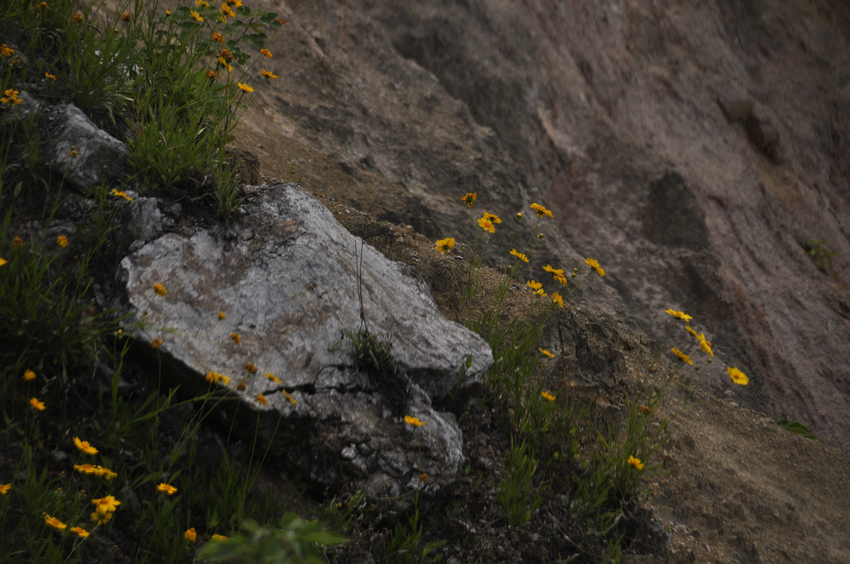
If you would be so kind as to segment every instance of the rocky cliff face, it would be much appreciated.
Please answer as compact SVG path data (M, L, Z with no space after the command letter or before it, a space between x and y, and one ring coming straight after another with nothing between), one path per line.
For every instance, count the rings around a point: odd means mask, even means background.
M366 209L377 195L373 215L412 226L429 237L472 236L459 196L476 191L483 210L510 216L536 200L554 209L560 233L547 239L542 260L569 267L588 255L599 259L608 272L605 289L581 296L657 336L666 307L685 310L713 342L717 362L700 372L704 387L772 415L801 421L833 445L850 449L850 268L850 48L850 5L840 1L657 2L645 0L592 3L543 1L404 2L400 1L268 2L289 21L270 47L275 56L266 66L281 77L260 95L240 126L242 147L258 153L265 172ZM722 364L739 367L751 376L748 389L729 390ZM839 254L826 263L809 257L818 240Z

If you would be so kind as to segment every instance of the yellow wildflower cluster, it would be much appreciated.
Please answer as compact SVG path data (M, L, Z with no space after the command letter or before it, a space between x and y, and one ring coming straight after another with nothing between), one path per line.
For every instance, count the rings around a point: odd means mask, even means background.
M112 478L117 477L118 474L109 469L98 465L94 465L87 463L80 465L74 465L74 469L82 474L91 475L98 477L102 477L110 481Z
M133 198L129 197L126 193L117 189L112 189L111 194L114 196L122 198L128 201L133 201Z
M213 371L206 374L206 380L211 383L222 383L226 385L230 385L230 378L222 374Z
M436 248L441 254L445 254L447 252L453 247L455 246L455 238L447 238L436 241Z
M157 490L166 494L170 496L177 492L177 488L173 486L163 482L157 486Z
M104 525L112 518L114 513L117 509L117 506L122 503L110 495L108 495L102 498L93 499L91 503L95 506L95 512L91 513L91 520L99 525Z
M699 348L707 355L712 358L714 357L711 343L703 333L698 333L689 325L684 326L689 335L697 340ZM748 377L741 371L737 368L727 367L727 372L734 383L740 385L747 385L749 381ZM668 309L664 312L674 317L686 321L690 321L693 317L683 312L671 309ZM676 348L670 349L676 357L683 362L693 366L691 358ZM707 360L710 364L711 359Z
M417 417L409 416L409 415L404 417L404 419L405 423L411 425L415 427L420 427L426 424L428 422L424 421L420 421Z
M95 447L91 446L88 441L83 441L78 437L74 437L73 441L78 450L86 454L91 455L96 455L99 451Z
M628 464L632 466L638 470L643 470L644 466L640 459L630 455L628 460Z

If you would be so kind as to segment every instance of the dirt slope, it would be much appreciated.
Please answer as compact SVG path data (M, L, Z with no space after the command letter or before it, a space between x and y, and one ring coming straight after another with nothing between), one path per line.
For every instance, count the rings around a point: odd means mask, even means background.
M647 503L669 537L669 545L653 561L677 563L787 563L818 562L839 564L850 561L850 481L850 454L786 431L764 415L715 397L678 378L657 415L671 419L672 437L659 457L666 475L649 480ZM658 346L640 332L634 333L624 324L594 308L568 306L549 327L542 344L558 356L548 366L546 377L555 382L566 382L608 409L614 419L621 413L625 391L635 393L640 383L656 381L663 371L649 372ZM371 221L337 199L324 196L321 200L352 233L362 233L367 241L390 258L404 263L427 282L445 315L453 316L458 300L445 265L452 260L436 253L430 240L409 228ZM496 483L481 460L500 457L481 445L498 445L505 440L494 419L489 425L480 423L464 428L465 453L475 470L473 478L482 473ZM458 562L524 561L516 552L485 556L472 545ZM524 556L551 562L556 539L523 549ZM552 516L540 514L523 531L529 536L558 534L547 525ZM509 316L520 315L528 303L512 295ZM458 491L475 490L474 485L461 476ZM583 355L576 350L575 342L585 343ZM646 560L625 558L624 562L653 562ZM563 520L563 507L553 517ZM505 534L501 531L481 535L485 537ZM471 523L486 532L486 525ZM682 370L684 377L694 373Z
M609 273L602 284L576 298L611 313L663 343L664 308L687 310L713 343L717 362L699 373L700 388L776 418L797 419L835 447L850 449L850 224L850 5L840 1L655 2L643 0L598 3L497 1L449 2L266 2L289 21L270 47L275 57L263 63L281 78L260 93L240 126L238 146L257 153L266 176L295 181L356 210L372 207L372 216L411 226L431 239L452 236L470 241L474 229L458 199L469 190L479 193L478 208L509 217L535 200L554 209L558 228L536 251L537 261L571 268L587 256L597 257ZM693 392L699 402L676 419L676 439L669 449L670 478L660 481L654 507L674 533L670 559L731 562L848 561L850 493L841 477L850 475L847 455L782 431L763 417ZM816 238L840 254L819 266L806 254ZM741 367L752 379L748 388L731 387L724 365ZM496 233L491 264L503 259L508 234Z
M482 208L509 216L536 200L554 208L561 234L548 240L544 259L566 265L586 256L596 256L609 271L606 289L586 297L656 336L667 306L689 311L713 342L720 362L703 374L703 386L717 394L726 391L724 363L742 368L752 379L748 389L727 392L747 406L806 424L833 445L850 448L850 369L842 359L850 358L850 301L848 295L850 243L848 173L850 169L850 8L845 2L762 1L701 3L633 1L589 5L569 2L267 2L289 20L271 46L275 58L263 63L281 77L258 97L241 129L243 147L258 153L264 167L277 177L301 179L309 189L338 185L343 198L364 208L376 197L375 216L411 225L431 238L472 234L456 198L468 191L478 192ZM806 252L817 238L839 254L819 269Z

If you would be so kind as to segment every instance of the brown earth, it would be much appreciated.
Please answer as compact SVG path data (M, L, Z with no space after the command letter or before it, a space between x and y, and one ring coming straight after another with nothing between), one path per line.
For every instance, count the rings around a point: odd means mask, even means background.
M376 198L373 216L411 226L428 237L470 238L474 230L457 198L469 191L478 193L480 209L510 217L535 200L554 210L558 231L537 251L541 261L571 268L587 256L598 258L608 272L604 287L583 297L661 340L665 308L681 309L695 316L695 328L708 334L720 362L700 373L702 387L773 416L800 421L834 446L850 448L850 370L842 359L850 358L850 234L848 230L850 154L850 4L836 0L693 3L642 0L605 3L476 1L472 2L265 2L289 21L269 46L275 57L260 62L281 77L259 92L239 131L241 146L258 154L265 173L326 193L364 210ZM725 365L738 366L752 378L747 389L727 390ZM839 255L818 265L805 253L818 239ZM502 253L508 236L499 234L493 248Z
M626 556L622 562L796 563L801 562L840 563L850 561L850 482L850 454L785 430L764 415L699 390L690 374L677 378L656 415L670 419L671 439L661 452L662 474L650 478L644 505L652 510L658 526L669 534L669 543L661 546L638 543L630 549L655 555L646 560ZM559 549L570 555L573 546L556 537L565 531L549 522L564 518L565 509L547 499L536 517L518 532L500 525L500 511L492 496L503 471L497 461L508 453L498 414L470 409L459 419L465 440L464 455L474 471L461 477L440 505L463 504L465 510L452 517L461 534L445 526L445 517L435 510L426 516L425 527L434 526L433 539L449 539L448 552L460 562L511 561L555 561ZM568 306L550 325L541 345L559 354L544 373L551 389L576 395L601 407L602 419L614 422L622 417L625 393L635 394L663 378L663 370L650 371L659 350L658 344L595 308ZM444 315L455 317L459 307L451 272L461 261L438 254L430 240L408 227L376 221L330 197L319 197L349 231L361 235L388 257L404 263L427 282ZM531 303L531 294L515 286L505 306L505 319L522 316ZM500 275L487 268L482 273L482 287L492 290ZM486 290L473 306L473 316L493 304ZM476 541L465 539L470 530L479 532ZM582 355L579 343L586 344Z
M395 251L381 250L416 267L451 315L450 285L423 266L431 240L448 236L471 242L476 229L459 197L477 191L476 209L510 217L523 210L525 235L530 233L528 204L535 201L554 209L556 226L536 249L532 265L579 266L586 255L598 258L608 273L602 282L571 297L595 317L621 320L617 330L664 342L668 306L693 314L695 328L711 339L717 361L693 376L694 387L678 388L665 413L676 413L664 463L671 475L659 479L650 503L672 535L671 562L849 562L850 460L847 454L781 430L772 420L786 418L802 422L833 446L850 449L850 302L848 298L850 125L850 5L837 1L752 1L699 4L642 0L589 5L560 2L351 2L265 2L288 21L269 46L275 57L261 64L281 77L259 92L237 131L237 145L258 155L265 178L297 181L324 199L342 220L370 207L370 216L414 228L393 227ZM509 239L503 228L487 250L491 265L503 261ZM807 253L818 238L839 255L817 265ZM730 385L724 366L738 366L751 377L747 389ZM406 253L399 240L413 237L419 247ZM616 387L601 383L604 393L617 403ZM555 377L576 376L564 365ZM637 379L646 366L629 371Z

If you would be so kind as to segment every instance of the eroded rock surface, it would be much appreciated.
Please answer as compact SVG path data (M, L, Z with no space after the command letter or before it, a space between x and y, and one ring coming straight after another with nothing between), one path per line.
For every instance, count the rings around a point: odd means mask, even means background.
M474 392L481 384L482 373L492 364L492 353L482 338L440 315L426 286L408 275L400 264L388 261L371 246L361 246L318 201L294 184L277 184L259 189L243 207L245 212L232 228L230 240L220 232L200 231L188 238L168 233L124 259L120 268L129 306L145 324L135 335L140 342L164 339L156 354L161 354L163 373L195 394L209 388L204 376L212 372L229 376L228 390L259 415L262 438L273 441L272 453L288 467L322 486L361 488L376 496L396 496L421 486L420 474L427 474L426 493L435 493L453 481L463 459L461 433L452 414L437 411L431 403L450 399L450 395ZM353 369L344 331L357 331L360 324L358 278L362 276L363 311L371 334L391 340L403 401L397 410L373 373ZM418 428L403 422L406 414L427 422ZM152 285L163 284L168 293L163 298L156 295ZM254 399L261 393L269 401L267 406ZM362 253L362 267L355 255ZM252 433L250 421L243 426Z
M125 144L99 128L78 108L71 104L47 107L41 114L41 124L45 129L46 151L50 168L62 176L76 188L84 192L118 178L127 173L126 167L128 152Z

